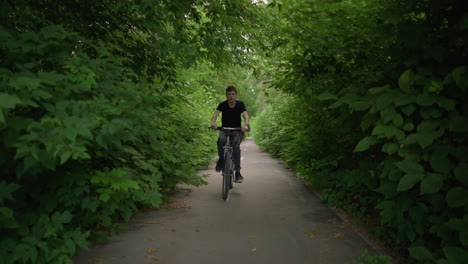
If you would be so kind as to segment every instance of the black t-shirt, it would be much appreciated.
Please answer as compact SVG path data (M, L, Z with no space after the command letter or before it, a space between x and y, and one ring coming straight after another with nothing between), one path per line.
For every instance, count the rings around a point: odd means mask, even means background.
M241 115L246 109L245 104L241 101L236 101L234 108L230 107L227 100L218 105L217 110L218 110L223 113L222 114L222 126L225 127L241 127Z

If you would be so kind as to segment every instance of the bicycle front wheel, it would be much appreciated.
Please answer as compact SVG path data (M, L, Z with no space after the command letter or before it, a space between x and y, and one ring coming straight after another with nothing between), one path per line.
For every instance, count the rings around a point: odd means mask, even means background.
M225 160L223 176L222 191L222 196L223 200L227 200L228 197L231 184L231 171L230 173L231 167L231 161L232 163L231 157L231 153L228 151L227 150L224 156Z

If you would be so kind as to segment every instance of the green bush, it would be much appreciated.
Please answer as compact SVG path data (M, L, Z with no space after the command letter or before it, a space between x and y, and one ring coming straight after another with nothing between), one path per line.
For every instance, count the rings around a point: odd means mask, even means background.
M201 148L212 139L200 136L206 134L201 125L209 117L188 115L190 106L197 103L168 95L158 95L154 93L156 83L135 83L131 72L122 67L122 59L117 56L107 56L111 51L103 47L88 47L97 55L94 59L81 51L73 51L66 43L78 41L79 35L68 32L60 26L47 26L36 32L26 32L16 38L4 28L0 29L2 53L6 55L2 61L0 74L3 90L0 94L1 110L0 134L2 138L0 217L2 225L1 252L2 263L36 263L67 262L69 257L74 254L77 246L86 247L91 230L111 228L121 220L128 221L134 212L143 206L158 207L163 201L163 191L174 188L179 183L201 185L203 181L196 173L196 168L209 159L213 149ZM195 152L191 149L199 146L200 150ZM172 114L175 109L183 113Z
M285 36L272 41L272 47L279 47L270 63L271 85L288 94L287 98L273 99L273 107L260 114L264 119L255 121L271 128L262 128L257 137L260 145L282 157L306 179L322 189L329 202L346 208L360 215L367 214L373 218L375 209L379 210L380 234L404 255L419 263L465 263L468 259L468 246L466 236L468 201L466 143L468 128L466 101L468 83L466 62L468 53L466 39L468 14L461 1L448 1L439 3L423 1L398 1L388 2L364 0L360 1L333 1L318 5L313 1L273 1L270 6L278 7L277 12L287 23L281 24L271 33Z
M389 256L373 254L368 252L366 249L365 252L360 256L356 259L348 263L349 264L388 264L392 263L391 260L391 258Z

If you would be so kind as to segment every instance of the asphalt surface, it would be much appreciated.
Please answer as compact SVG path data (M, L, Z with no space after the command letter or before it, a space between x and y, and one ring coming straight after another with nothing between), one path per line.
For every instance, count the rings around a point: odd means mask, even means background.
M221 174L214 171L214 165L199 173L208 174L208 185L200 187L182 186L180 191L173 197L173 202L164 209L145 211L132 218L127 229L110 239L109 243L93 246L87 251L79 251L73 263L82 264L107 263L111 264L182 263L219 263L226 264L237 263L299 264L304 263L327 264L345 264L356 258L367 248L371 253L374 247L361 235L354 231L352 227L325 204L289 170L282 165L281 161L274 159L255 145L252 139L248 138L241 144L242 154L242 173L245 179L244 183L236 184L227 202L221 199Z

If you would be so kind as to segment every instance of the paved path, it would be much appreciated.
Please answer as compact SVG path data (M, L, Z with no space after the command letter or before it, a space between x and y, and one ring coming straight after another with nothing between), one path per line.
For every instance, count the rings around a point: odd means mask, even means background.
M201 173L210 175L208 179L209 185L201 187L185 187L174 197L175 201L170 209L146 211L135 216L130 223L130 228L115 236L107 244L94 246L88 251L82 251L74 258L74 263L81 264L107 263L112 264L130 264L163 263L172 264L191 263L196 264L200 263L209 264L213 263L232 264L246 263L291 264L311 263L320 264L344 264L359 256L365 248L371 250L369 245L331 210L325 205L279 161L257 147L249 137L242 144L242 170L245 180L243 184L236 184L227 203L221 199L221 183L222 177L211 168Z

